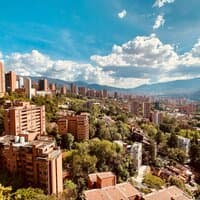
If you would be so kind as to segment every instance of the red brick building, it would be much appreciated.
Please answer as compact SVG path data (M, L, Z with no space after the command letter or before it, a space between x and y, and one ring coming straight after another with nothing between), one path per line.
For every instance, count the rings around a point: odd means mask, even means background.
M58 120L57 125L58 123L58 130L60 134L65 134L70 133L74 136L76 140L84 140L89 139L89 120L87 115L82 114L80 115L71 115L65 116Z
M21 174L26 181L27 185L40 188L44 190L48 194L60 194L63 190L62 167L62 154L59 148L56 147L55 141L51 138L44 136L39 137L35 140L31 141L28 141L23 137L8 135L0 137L0 168L6 169L12 173L16 173Z
M35 133L40 135L44 135L46 131L45 122L45 108L44 106L40 106L32 105L28 102L18 102L16 101L12 106L5 110L5 114L4 123L5 131L4 133L8 135L14 135L25 134L29 132L35 132Z
M111 186L117 185L116 184L116 176L111 172L100 172L102 173L97 173L89 174L88 185L88 187L89 189L100 188Z

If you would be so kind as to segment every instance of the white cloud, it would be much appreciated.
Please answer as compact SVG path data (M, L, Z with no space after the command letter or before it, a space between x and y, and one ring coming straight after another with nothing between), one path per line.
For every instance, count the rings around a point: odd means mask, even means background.
M146 79L134 78L117 78L112 76L113 72L111 71L105 71L100 67L96 66L96 67L90 64L86 63L79 63L74 61L68 60L53 60L48 56L43 54L36 50L31 51L33 52L23 54L19 53L13 53L9 55L5 56L5 63L6 71L11 71L9 70L15 71L18 75L29 76L44 76L63 80L68 81L82 81L90 83L95 83L103 85L107 85L116 87L135 87L142 84L146 83L150 80Z
M127 12L125 9L123 10L122 11L118 13L118 18L123 19L125 16L126 18Z
M98 66L99 65L103 67L110 66L119 66L126 67L130 66L137 67L162 68L165 70L168 70L175 67L177 64L178 60L178 56L174 50L173 46L168 44L164 44L157 38L155 34L153 34L149 36L139 36L132 40L127 42L120 46L114 45L112 51L112 53L106 56L102 56L96 55L91 56L91 60L95 62Z
M153 7L157 7L161 8L162 7L166 4L168 3L172 3L176 0L156 0L153 6Z
M160 41L155 34L148 36L139 36L130 41L125 43L120 46L116 45L113 45L112 51L109 55L103 56L95 55L91 56L91 60L100 66L104 68L104 71L109 70L114 72L112 76L121 77L132 77L149 80L150 83L155 82L160 82L172 80L192 78L195 77L200 77L200 40L195 44L191 51L178 55L174 47L176 45L164 44Z
M200 38L198 41L193 47L191 51L187 52L182 55L180 55L180 59L179 64L183 66L190 67L195 66L199 68L200 71Z
M174 45L162 43L158 37L154 34L147 36L139 36L121 45L114 45L110 54L104 56L96 55L91 56L91 60L94 64L88 63L81 63L70 60L54 60L50 57L36 50L28 53L13 53L8 55L4 55L4 61L7 72L9 70L16 71L18 75L35 76L43 76L60 79L68 81L82 81L86 82L125 88L135 87L143 84L167 81L171 80L192 78L200 76L200 40L195 44L191 50L180 55L175 52Z
M154 30L159 28L165 24L165 20L163 16L164 15L158 15L155 21L153 28Z

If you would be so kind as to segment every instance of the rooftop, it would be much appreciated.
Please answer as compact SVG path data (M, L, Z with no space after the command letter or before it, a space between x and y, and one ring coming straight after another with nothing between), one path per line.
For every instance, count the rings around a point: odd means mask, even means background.
M103 179L115 176L112 172L101 172L99 173L95 173L89 174L89 177L90 181L95 182L96 182L98 176L100 179Z
M84 192L86 200L123 200L129 200L131 197L140 196L140 192L133 187L130 183L126 182L124 183L118 184L114 186L104 187L106 188L88 190Z
M181 190L175 186L171 186L171 187L160 190L149 194L144 197L145 200L172 200L173 197L173 200L191 200L193 199L188 196Z

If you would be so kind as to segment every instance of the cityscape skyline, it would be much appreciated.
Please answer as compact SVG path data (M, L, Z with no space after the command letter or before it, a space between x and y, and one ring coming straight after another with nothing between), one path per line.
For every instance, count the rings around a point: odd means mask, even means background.
M53 0L49 2L45 1L23 2L21 6L17 5L16 2L12 2L12 9L9 2L3 2L2 6L3 10L0 15L0 59L4 60L7 71L16 71L16 74L30 76L40 76L61 79L67 81L81 81L89 83L94 83L122 88L132 88L145 84L200 77L200 41L199 43L200 31L199 27L200 21L200 15L196 9L200 3L194 0L189 2L186 0L181 1L173 0L152 0L148 2L138 0L131 2L127 0L123 1L91 1L87 2L75 1L61 1L58 3ZM18 16L17 13L24 13Z

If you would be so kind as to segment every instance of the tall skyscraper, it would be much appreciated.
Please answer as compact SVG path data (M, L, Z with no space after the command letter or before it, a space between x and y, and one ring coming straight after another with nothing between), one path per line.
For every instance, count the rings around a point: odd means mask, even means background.
M133 100L135 101L130 102L129 105L129 111L135 115L138 115L140 110L141 105L139 101Z
M17 76L17 87L15 88L24 88L24 78L20 76Z
M62 95L66 95L67 94L67 90L66 86L62 86L60 92Z
M150 118L151 107L151 103L147 102L143 102L143 117L146 118Z
M54 83L50 83L49 85L49 89L52 91L56 91L56 85Z
M43 91L47 91L48 89L48 83L47 79L40 79L38 82L38 86L39 86L38 90Z
M105 89L103 89L103 98L107 98L108 96L108 91Z
M78 91L79 95L86 96L87 90L87 88L85 87L78 87L78 89L79 93Z
M11 71L5 74L6 91L6 92L10 92L8 93L13 92L14 92L16 88L17 79L16 78L16 73L13 71Z
M76 85L73 83L72 82L70 86L71 88L71 92L72 94L76 94L77 96L78 92L78 88L77 85Z
M32 98L32 94L31 90L32 88L32 82L30 78L24 78L24 87L26 96L30 99Z
M4 94L5 92L5 80L4 67L3 62L0 61L0 94Z

